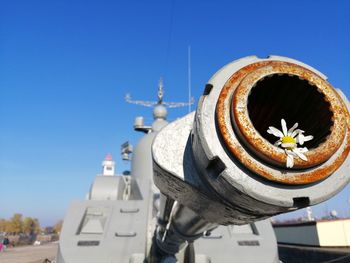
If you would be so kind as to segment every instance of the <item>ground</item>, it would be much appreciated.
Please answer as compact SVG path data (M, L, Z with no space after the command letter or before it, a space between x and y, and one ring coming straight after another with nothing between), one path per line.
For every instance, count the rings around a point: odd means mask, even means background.
M36 246L25 246L21 247L9 248L5 251L0 253L0 262L9 263L42 263L46 258L50 260L54 259L56 256L58 247L58 243L49 243L44 245Z

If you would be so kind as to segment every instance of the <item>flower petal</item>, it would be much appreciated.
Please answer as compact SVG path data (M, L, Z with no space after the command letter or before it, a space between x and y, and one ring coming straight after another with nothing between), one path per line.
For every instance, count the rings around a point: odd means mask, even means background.
M276 146L278 146L282 144L281 140L277 140L274 144Z
M284 148L288 148L292 149L298 146L297 145L296 143L283 143L280 145Z
M311 135L307 135L309 136L304 136L304 142L312 140L314 137Z
M298 133L297 142L301 145L303 145L304 142L309 141L313 139L313 136L312 135L304 136L304 135L300 133L299 135Z
M286 167L288 168L292 168L294 165L294 159L292 155L287 154L287 158Z
M282 132L276 128L272 126L271 125L267 131L268 133L280 138L284 136Z
M297 138L297 142L301 145L303 145L305 140L305 136L304 135L300 133L301 134L298 134Z
M288 155L290 155L296 157L297 157L296 153L295 153L291 150L285 149L285 153Z
M302 147L304 148L298 148L301 153L303 153L308 152L308 148L306 147Z
M298 123L295 123L288 131L288 135L291 136L291 135L296 128L298 127Z
M295 138L296 135L304 133L304 131L300 129L296 129L298 130L293 131L291 135L290 136L294 138Z
M281 124L284 137L285 136L289 135L288 134L288 132L286 122L284 119L281 119Z
M294 148L292 151L296 154L297 154L298 157L303 160L306 161L308 160L306 156L299 150L303 148Z

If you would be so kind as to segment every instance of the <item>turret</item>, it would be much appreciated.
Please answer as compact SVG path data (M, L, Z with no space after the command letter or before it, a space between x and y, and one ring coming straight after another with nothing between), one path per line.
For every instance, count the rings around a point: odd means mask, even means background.
M284 57L272 56L266 59L248 57L232 62L221 69L208 81L196 111L170 124L161 130L156 137L152 146L154 165L154 181L162 194L156 234L153 262L170 262L176 259L174 255L184 247L221 225L240 225L262 220L281 213L285 213L317 204L330 198L346 186L350 179L349 172L350 128L347 98L338 90L334 89L323 74L304 63Z

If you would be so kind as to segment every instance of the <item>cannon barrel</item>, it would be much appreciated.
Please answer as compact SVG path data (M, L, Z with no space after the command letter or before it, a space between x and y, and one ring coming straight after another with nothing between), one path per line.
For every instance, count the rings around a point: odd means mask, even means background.
M251 56L233 62L220 69L209 81L200 100L196 111L168 125L157 134L152 146L154 169L154 181L164 197L160 199L164 208L159 213L159 223L156 235L157 246L162 253L171 255L177 253L187 242L191 242L218 225L244 224L320 203L330 198L346 186L350 179L348 171L349 161L348 154L350 149L348 101L342 93L331 86L324 75L306 64L289 58L274 56L263 59ZM297 132L301 137L298 143L303 152L301 157L290 147L283 147L274 144L279 138L268 132L271 126L281 130L281 119L286 121L289 129L295 122L302 131ZM313 140L301 142L306 135L313 135ZM288 158L292 158L294 164L287 166ZM294 138L291 133L284 136Z

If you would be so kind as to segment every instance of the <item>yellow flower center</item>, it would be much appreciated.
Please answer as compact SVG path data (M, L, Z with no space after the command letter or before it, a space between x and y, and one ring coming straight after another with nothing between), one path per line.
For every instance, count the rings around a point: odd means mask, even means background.
M282 138L282 143L296 143L297 142L296 139L290 136L285 136L283 137Z

